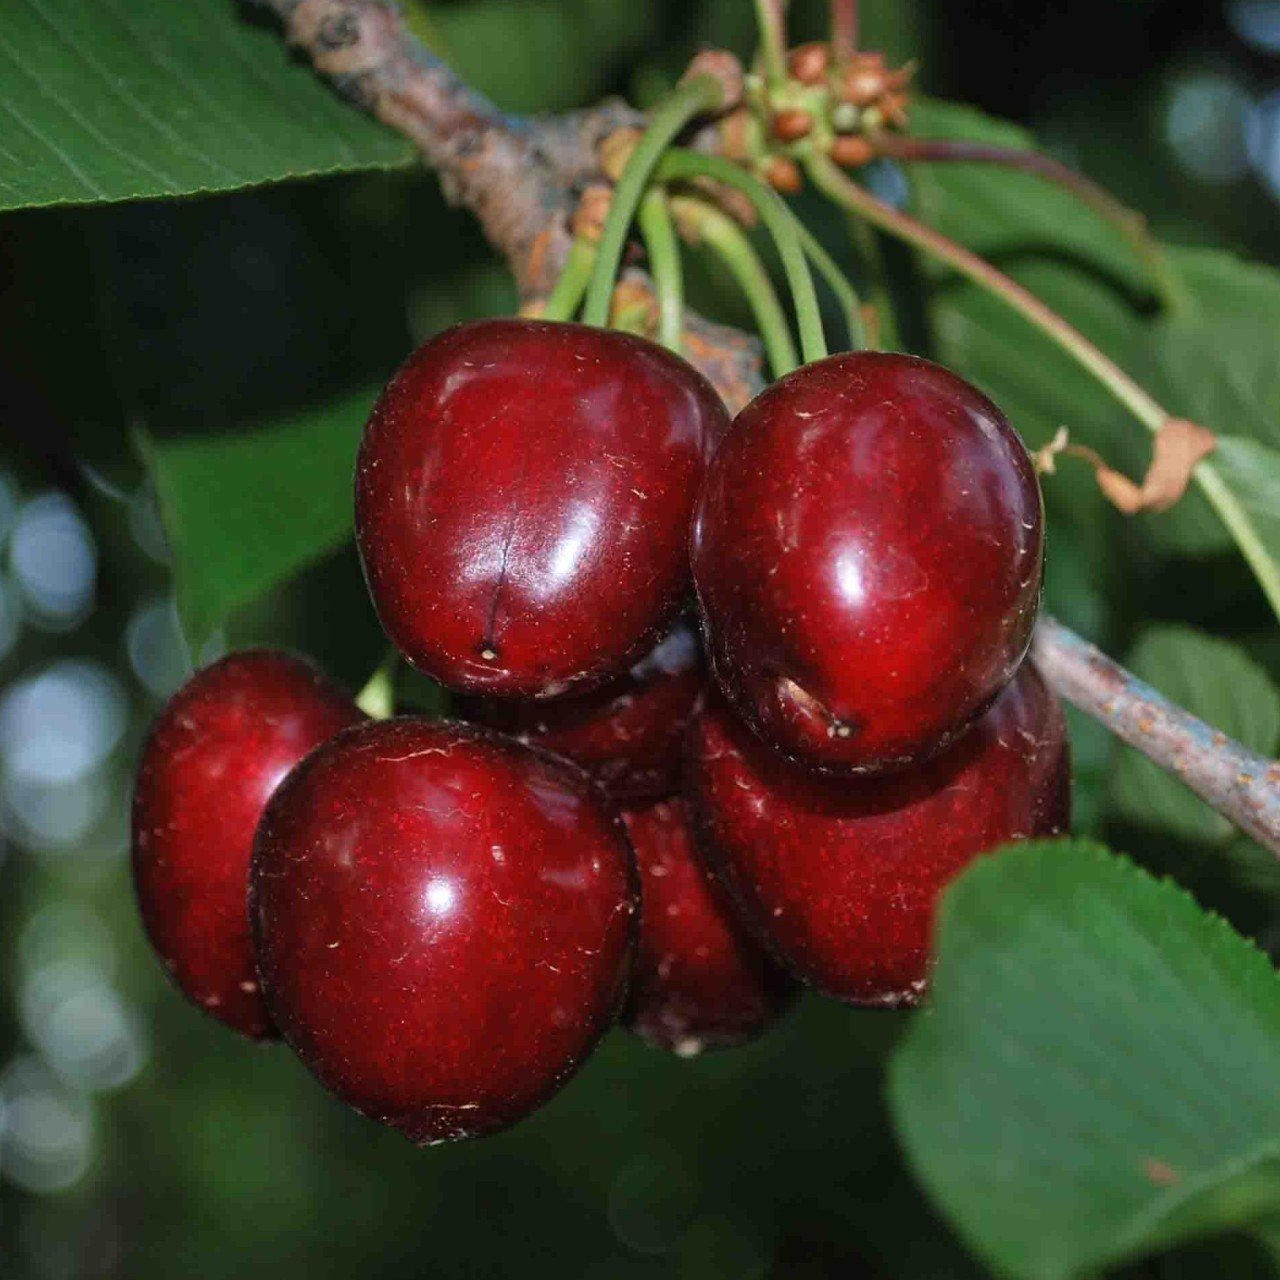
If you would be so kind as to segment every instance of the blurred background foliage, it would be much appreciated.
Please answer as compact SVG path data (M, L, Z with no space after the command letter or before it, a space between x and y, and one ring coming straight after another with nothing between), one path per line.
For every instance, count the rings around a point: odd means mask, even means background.
M615 1032L572 1088L516 1132L479 1144L422 1153L331 1103L283 1050L246 1046L180 1001L145 948L127 880L127 812L131 765L146 721L195 662L236 644L270 642L308 651L353 686L374 666L381 647L351 546L336 528L333 553L281 589L239 611L193 656L180 635L155 495L130 443L141 426L160 442L259 424L340 397L367 396L416 341L454 321L511 309L512 286L466 216L448 208L432 176L403 170L185 201L6 214L0 222L0 976L0 1275L43 1280L113 1277L467 1277L553 1274L598 1279L981 1275L909 1182L883 1115L881 1060L903 1027L897 1015L854 1014L810 998L777 1030L750 1049L681 1063ZM1050 147L1144 211L1162 237L1280 261L1280 0L1090 0L1071 6L999 0L865 0L864 44L920 61L923 88L1031 126ZM1280 647L1268 612L1233 554L1106 511L1082 476L1051 482L1051 608L1168 689L1265 752L1280 739ZM443 0L408 6L417 32L482 90L513 111L564 109L617 91L645 104L665 90L700 43L753 46L747 0ZM1077 716L1078 827L1174 875L1268 948L1279 944L1275 863ZM1271 1275L1256 1245L1224 1239L1161 1260L1141 1275ZM1251 658L1232 650L1234 700L1198 684L1215 659L1191 627L1245 643ZM734 318L732 294L705 270L694 275L699 302ZM796 0L796 34L818 34L822 5ZM927 350L935 336L921 321L909 336Z

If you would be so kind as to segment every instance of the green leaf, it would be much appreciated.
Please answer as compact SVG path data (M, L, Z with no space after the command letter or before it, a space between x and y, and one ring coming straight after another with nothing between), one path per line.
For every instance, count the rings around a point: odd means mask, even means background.
M1127 666L1166 696L1218 729L1268 757L1280 746L1280 695L1265 671L1235 645L1181 627L1160 627L1147 630L1129 656ZM1118 757L1112 792L1118 809L1129 820L1198 841L1223 843L1235 833L1232 825L1172 777L1136 751L1117 743Z
M1151 294L1155 283L1151 263L1144 258L1135 236L1064 188L1039 176L987 163L963 162L911 163L910 173L915 205L921 217L942 232L989 258L1032 253L1070 260L1108 276L1138 294ZM929 99L916 99L912 107L912 133L923 138L971 141L1023 151L1039 149L1034 136L1017 126L991 118L970 107Z
M277 180L401 165L413 159L410 145L340 100L303 64L289 55L280 32L269 23L250 23L233 0L184 0L180 3L139 4L124 0L8 0L0 30L0 209L181 195L233 189Z
M191 650L197 653L215 629L238 607L248 603L348 539L351 532L351 489L355 455L362 427L377 391L365 388L257 430L173 440L144 440L143 447L153 474L171 552L178 609Z
M1276 334L1280 327L1280 272L1217 250L1175 249L1170 254L1185 288L1185 302L1155 325L1153 332L1161 392L1172 411L1234 436L1245 436L1280 450L1280 362L1276 358Z
M981 859L943 899L932 1005L916 1018L891 1063L890 1102L905 1152L927 1189L962 1235L998 1274L1028 1280L1065 1280L1186 1240L1263 1222L1280 1210L1280 985L1269 960L1219 918L1203 913L1185 892L1086 842L1040 842Z
M1218 450L1206 466L1224 485L1231 534L1249 554L1250 564L1276 610L1280 613L1280 518L1274 498L1280 474L1276 464L1280 441L1280 364L1276 361L1274 336L1280 329L1280 273L1220 251L1181 249L1170 254L1185 288L1184 304L1154 325L1150 340L1153 357L1153 390L1173 413L1190 418L1222 435Z
M1214 468L1237 498L1255 532L1273 558L1280 562L1280 449L1272 448L1253 440L1232 436L1219 436L1212 462Z

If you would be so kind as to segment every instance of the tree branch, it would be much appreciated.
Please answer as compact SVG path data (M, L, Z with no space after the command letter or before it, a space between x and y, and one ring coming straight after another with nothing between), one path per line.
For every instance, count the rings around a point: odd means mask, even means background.
M528 120L509 117L467 86L405 30L393 6L378 0L251 0L281 18L289 39L341 93L410 139L439 174L449 196L475 214L492 244L510 263L523 297L546 296L568 254L570 217L585 186L603 179L596 153L601 141L621 126L637 124L638 115L615 101L569 115ZM1170 772L1267 848L1280 853L1280 764L1265 760L1180 709L1056 621L1045 616L1037 632L1033 656L1053 689ZM715 384L732 409L740 408L762 383L760 345L745 333L689 315L686 322L686 354Z
M1034 643L1034 659L1047 682L1063 697L1105 725L1111 732L1171 773L1241 829L1273 851L1280 851L1280 765L1242 746L1173 703L1051 617L1041 617Z

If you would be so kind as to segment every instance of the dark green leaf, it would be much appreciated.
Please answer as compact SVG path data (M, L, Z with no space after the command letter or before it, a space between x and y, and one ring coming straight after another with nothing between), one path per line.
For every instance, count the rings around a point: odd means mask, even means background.
M280 33L269 24L250 23L233 0L188 0L175 4L142 4L121 0L10 0L0 23L0 209L209 192L310 175L346 172L408 163L413 155L407 143L338 99L307 66L290 57Z
M363 389L255 431L144 443L170 544L179 612L191 650L198 651L210 634L234 609L251 601L351 536L351 488L355 453L363 423L377 392Z
M1232 435L1219 436L1216 450L1213 456L1213 466L1236 497L1254 531L1274 560L1280 564L1280 450L1255 441Z
M1235 645L1180 627L1159 627L1146 632L1128 658L1128 666L1167 697L1249 747L1270 757L1280 743L1280 695L1266 673ZM1132 749L1118 745L1119 757L1114 775L1114 799L1123 815L1138 824L1158 827L1194 840L1217 842L1229 839L1235 828L1174 778Z
M1276 335L1280 328L1280 273L1261 264L1242 260L1226 252L1196 249L1171 250L1172 259L1186 290L1183 304L1158 323L1154 330L1161 387L1172 411L1196 419L1217 430L1280 448L1280 362L1276 358Z
M1183 305L1155 325L1152 335L1154 390L1174 413L1188 417L1224 436L1209 466L1220 476L1237 510L1235 536L1253 545L1252 565L1276 609L1280 611L1280 520L1275 495L1280 476L1276 463L1280 442L1280 364L1275 357L1275 334L1280 331L1280 274L1260 264L1246 262L1222 251L1172 250L1171 258L1186 289Z
M891 1063L891 1104L910 1162L955 1226L998 1274L1032 1280L1058 1280L1093 1273L1117 1261L1272 1217L1280 1207L1280 986L1268 959L1170 882L1161 882L1101 848L1079 841L1027 845L980 861L949 891L941 911L932 1006L918 1016Z
M1141 252L1135 237L1066 189L1039 176L985 163L946 162L910 165L915 206L923 218L945 234L990 258L1029 253L1071 260L1110 276L1139 295L1151 293L1154 283L1152 268ZM968 106L921 98L912 104L912 133L923 138L971 141L1023 151L1038 149L1034 136L1014 125L994 119Z

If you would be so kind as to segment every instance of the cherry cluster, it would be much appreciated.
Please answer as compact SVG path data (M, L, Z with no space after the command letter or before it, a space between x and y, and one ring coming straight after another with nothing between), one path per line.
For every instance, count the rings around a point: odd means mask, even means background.
M367 718L347 695L298 658L266 650L236 653L199 672L162 711L143 752L134 807L134 871L144 921L160 957L191 1000L250 1037L281 1035L322 1082L352 1106L425 1144L478 1135L511 1124L551 1097L617 1018L651 1043L681 1054L747 1041L780 1015L800 982L855 1006L913 1004L926 984L931 917L941 888L981 851L1066 828L1070 789L1063 713L1025 658L1040 596L1044 530L1038 483L1022 442L993 403L947 370L910 356L859 352L815 362L779 380L731 422L713 388L681 358L639 337L576 324L509 319L461 326L424 344L391 381L368 422L356 467L355 526L369 588L384 630L407 661L453 692L455 719Z

